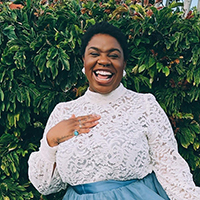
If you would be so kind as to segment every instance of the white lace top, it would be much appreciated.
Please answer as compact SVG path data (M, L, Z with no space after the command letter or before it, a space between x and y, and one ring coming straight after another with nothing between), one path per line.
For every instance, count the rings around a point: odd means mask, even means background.
M51 114L47 123L39 151L32 153L29 159L29 177L34 186L38 189L39 192L46 195L66 188L68 184L75 185L111 179L119 180L140 179L154 171L159 181L167 193L171 200L200 200L200 188L195 186L188 165L179 154L177 150L177 146L171 126L166 115L157 102L152 94L141 94L128 90L121 84L117 89L106 95L92 92L89 90L81 97L76 100L58 104ZM89 134L82 134L74 137L62 143L55 147L51 147L47 144L46 133L55 125L62 120L70 118L72 114L79 116L93 113L101 115L98 125L91 130ZM53 166L56 161L56 167L53 173Z

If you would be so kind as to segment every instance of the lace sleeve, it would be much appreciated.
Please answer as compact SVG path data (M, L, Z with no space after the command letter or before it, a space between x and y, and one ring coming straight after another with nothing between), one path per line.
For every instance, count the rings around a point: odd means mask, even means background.
M47 132L56 124L62 119L61 114L59 111L59 105L55 107L48 120L44 133L43 138L41 141L41 145L38 152L32 152L30 156L28 161L29 167L28 171L29 175L29 178L31 182L38 191L42 194L46 195L57 192L61 190L66 188L67 184L63 183L61 178L57 170L57 168L53 169L56 161L56 157L57 147L50 147L47 142L46 137Z
M148 136L147 135L148 139L150 148L150 154L154 165L153 169L159 181L165 190L171 200L200 200L200 188L195 186L189 167L185 160L182 158L178 152L177 145L171 125L165 113L155 99L153 95L148 95L147 101L147 105L149 105L148 112L147 116L150 129Z

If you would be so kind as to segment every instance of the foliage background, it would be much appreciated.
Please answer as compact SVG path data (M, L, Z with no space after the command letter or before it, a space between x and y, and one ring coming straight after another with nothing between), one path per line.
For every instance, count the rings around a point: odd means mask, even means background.
M130 56L126 70L127 74L123 81L126 87L139 92L149 92L153 93L170 118L179 147L179 151L189 164L196 184L200 186L200 65L200 17L195 9L184 19L183 14L176 3L161 9L157 8L153 5L142 6L133 4L127 0L125 5L119 1L109 0L103 2L82 0L81 2L74 0L70 1L64 0L50 5L42 4L36 0L16 1L25 7L12 10L7 2L0 5L0 158L0 200L19 199L62 199L64 191L44 197L37 192L30 183L27 176L27 161L31 152L37 150L48 117L55 105L59 102L74 99L83 94L88 84L86 79L81 72L82 66L81 58L79 53L81 36L88 27L98 21L105 20L119 27L128 37Z

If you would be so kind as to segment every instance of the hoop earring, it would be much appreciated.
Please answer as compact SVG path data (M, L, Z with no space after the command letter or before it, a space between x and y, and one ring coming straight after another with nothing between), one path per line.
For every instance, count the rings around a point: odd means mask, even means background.
M85 68L83 66L82 71L82 73L85 74Z
M127 76L126 75L126 71L124 69L123 71L123 77Z

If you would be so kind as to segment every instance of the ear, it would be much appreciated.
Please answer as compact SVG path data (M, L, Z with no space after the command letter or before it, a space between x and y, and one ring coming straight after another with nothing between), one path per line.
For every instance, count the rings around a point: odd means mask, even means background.
M123 70L125 70L127 62L128 61L124 61Z
M84 67L85 65L85 58L86 57L82 56L83 64Z

